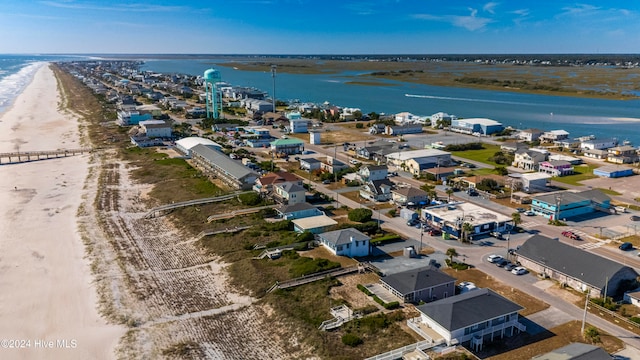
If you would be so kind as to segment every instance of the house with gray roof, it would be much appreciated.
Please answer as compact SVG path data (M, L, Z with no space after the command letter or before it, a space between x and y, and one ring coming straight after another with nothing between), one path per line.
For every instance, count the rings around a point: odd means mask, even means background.
M410 319L409 327L427 327L439 334L448 345L460 344L469 346L477 351L481 349L485 341L489 342L499 337L511 336L520 331L525 331L526 327L520 323L518 312L524 308L489 289L485 288L442 299L416 307L421 314L420 318Z
M216 177L232 188L246 190L250 189L259 177L259 174L245 166L239 161L233 160L221 152L202 144L199 144L191 148L191 156L196 166L206 175Z
M391 199L391 190L396 185L387 178L379 180L371 180L362 186L359 192L360 197L370 200L375 201L387 201Z
M276 208L276 212L278 213L279 217L285 220L291 220L310 217L325 215L322 211L316 207L306 202L301 202L303 203L298 203L279 206L281 207Z
M295 182L283 182L285 183L274 184L274 194L276 198L283 203L288 204L292 204L301 203L306 201L306 189L302 186Z
M392 196L392 200L397 204L402 205L406 205L410 203L416 205L422 203L426 203L428 200L428 193L422 189L411 187L404 187L392 190L391 189Z
M603 348L594 345L581 343L572 343L570 344L547 353L533 357L531 360L610 360L614 358L606 352Z
M551 220L570 218L598 211L608 212L611 206L610 202L611 198L599 190L593 189L579 192L564 191L540 195L533 198L531 205L531 210L536 214Z
M380 279L382 287L400 299L401 302L410 303L429 302L455 295L455 283L456 279L440 271L427 267L425 268L414 269L385 276Z
M370 252L370 237L353 228L349 228L339 230L321 233L316 236L319 242L335 255L338 255L350 257L357 257L368 256Z
M609 296L621 295L626 289L626 283L633 283L639 274L630 267L550 238L540 235L535 235L526 241L516 252L517 261L530 270L544 275L582 292L589 291L592 296Z

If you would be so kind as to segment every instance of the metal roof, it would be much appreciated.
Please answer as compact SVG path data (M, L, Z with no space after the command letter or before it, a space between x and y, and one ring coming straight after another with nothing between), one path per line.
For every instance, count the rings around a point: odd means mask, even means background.
M456 279L442 272L428 268L420 268L392 274L382 278L381 281L387 284L397 291L403 294L408 294L419 290L426 289L436 286L448 283L455 283Z
M259 175L257 173L237 161L233 160L224 154L216 150L201 144L199 144L191 149L192 153L197 154L205 159L212 164L214 164L221 169L224 169L226 173L239 180L247 176L253 175L256 179Z
M363 241L370 240L370 237L364 234L356 229L352 228L346 228L348 229L343 229L319 234L318 236L324 239L328 242L332 243L336 245L341 245L351 243L352 239L355 241Z

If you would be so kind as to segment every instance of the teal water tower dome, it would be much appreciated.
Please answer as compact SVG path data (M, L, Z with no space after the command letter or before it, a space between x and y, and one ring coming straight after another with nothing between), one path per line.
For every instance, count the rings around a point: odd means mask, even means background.
M217 86L217 84L221 82L221 75L219 71L215 69L211 68L204 72L204 81L206 96L206 107L207 117L216 119L219 118L222 113L222 96Z

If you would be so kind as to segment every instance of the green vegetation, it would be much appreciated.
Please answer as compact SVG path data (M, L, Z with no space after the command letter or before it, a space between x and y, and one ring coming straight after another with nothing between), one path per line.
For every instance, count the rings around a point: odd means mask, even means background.
M238 197L241 203L247 206L255 206L263 202L262 198L261 197L258 193L254 192L249 192L251 193L246 193L238 195Z
M355 209L351 210L347 216L348 217L350 221L355 221L360 223L364 223L371 220L371 216L373 216L373 211L371 211L371 209L362 208L358 208L360 209Z
M571 185L581 185L581 181L582 181L598 177L593 174L593 170L600 166L596 165L590 164L582 164L584 165L574 166L574 174L561 177L554 177L553 180L559 182Z
M456 270L466 270L470 268L470 265L469 265L465 263L453 262L453 261L449 259L445 259L445 262L448 267L453 269Z
M370 240L371 245L372 244L381 244L387 242L392 242L400 240L401 238L399 235L395 234L388 234L379 237L375 237Z
M464 77L454 79L454 81L465 84L482 85L488 85L494 87L500 87L515 88L529 90L553 91L554 92L563 91L563 89L560 85L560 82L553 82L553 84L530 83L525 80L501 80L493 78Z
M368 296L372 296L373 295L366 287L361 284L357 284L357 288Z
M343 344L347 345L348 346L355 347L363 343L362 339L356 335L350 333L346 333L348 334L343 335L341 339Z
M460 157L474 161L480 162L494 166L500 165L488 159L492 157L498 152L500 151L500 147L498 145L486 144L482 144L482 149L460 150L455 150L451 151L452 155Z
M300 277L307 275L340 267L339 263L330 261L326 259L318 258L314 259L306 257L302 257L295 251L285 251L282 256L292 260L289 272L293 278Z
M618 196L622 195L622 194L614 190L602 188L596 188L605 194L613 196Z

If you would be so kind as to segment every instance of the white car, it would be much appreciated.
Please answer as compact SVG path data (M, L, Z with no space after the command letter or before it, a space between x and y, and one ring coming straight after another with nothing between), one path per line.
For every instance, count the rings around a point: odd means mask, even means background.
M487 257L487 261L491 263L495 263L501 260L502 260L502 256L493 254Z
M527 273L528 272L526 268L520 266L511 270L512 274L518 275L522 275Z

